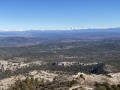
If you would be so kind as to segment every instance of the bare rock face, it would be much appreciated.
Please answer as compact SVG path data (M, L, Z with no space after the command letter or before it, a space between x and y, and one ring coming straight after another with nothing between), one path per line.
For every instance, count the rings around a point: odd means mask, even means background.
M115 84L120 84L120 73L114 73L116 74L113 73L109 74L113 77L109 79Z

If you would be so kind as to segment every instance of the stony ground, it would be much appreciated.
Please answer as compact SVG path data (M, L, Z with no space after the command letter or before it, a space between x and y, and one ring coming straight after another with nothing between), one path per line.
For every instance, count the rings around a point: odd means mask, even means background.
M100 83L105 82L109 82L111 84L119 84L120 82L120 73L112 73L108 75L110 76L102 75L94 75L96 74L87 75L83 73L79 73L76 75L69 75L69 78L67 75L63 77L66 77L64 78L59 78L62 80L73 80L73 79L77 81L79 83L75 85L68 89L71 90L78 88L78 90L81 90L79 89L83 88L87 90L93 90L94 86L95 81L96 82ZM49 71L42 71L40 70L38 71L34 70L36 71L31 71L28 75L32 77L41 79L48 80L51 82L53 81L53 78L59 76L59 74L57 74L53 72L53 73ZM9 78L7 78L0 80L0 89L2 90L3 87L4 89L5 90L11 85L14 84L15 81L19 79L23 80L24 79L28 76L26 75L19 75L17 76L13 76ZM82 74L82 78L81 76Z
M11 77L0 80L0 90L2 90L2 88L5 90L11 85L14 84L15 81L19 79L24 80L28 75L32 77L35 78L44 79L45 81L48 80L52 82L54 77L58 75L57 74L51 73L47 71L33 71L31 72L27 75L24 75L12 76Z

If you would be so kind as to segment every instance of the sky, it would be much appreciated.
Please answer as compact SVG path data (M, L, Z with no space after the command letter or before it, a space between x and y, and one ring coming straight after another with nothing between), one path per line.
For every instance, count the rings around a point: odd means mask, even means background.
M60 29L77 28L85 28L104 27L120 27L120 0L0 0L0 30L19 30L32 29L37 30L44 29L48 30L49 29Z

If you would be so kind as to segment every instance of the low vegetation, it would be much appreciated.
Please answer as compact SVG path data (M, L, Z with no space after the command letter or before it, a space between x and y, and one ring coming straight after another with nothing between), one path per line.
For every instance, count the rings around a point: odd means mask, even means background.
M99 83L95 83L95 90L120 90L120 84L116 85L110 85L109 83L105 82L101 84Z

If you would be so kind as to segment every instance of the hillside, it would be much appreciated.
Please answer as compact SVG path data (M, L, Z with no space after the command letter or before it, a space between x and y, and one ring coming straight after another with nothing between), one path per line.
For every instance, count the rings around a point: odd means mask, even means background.
M51 90L61 90L59 89L66 90L78 89L93 90L105 90L109 87L110 90L114 90L110 88L117 88L115 90L119 90L119 86L120 82L119 83L120 61L120 46L119 31L115 31L110 29L108 29L112 31L108 32L108 30L104 31L87 30L85 31L79 31L81 30L75 31L61 31L63 32L57 31L25 31L19 32L21 33L17 35L18 32L11 32L3 33L1 34L4 35L0 37L0 50L0 83L0 87L6 89L4 88L8 88L9 84L10 86L9 90L17 90L18 86L20 88L25 88L25 90L32 88L31 90L33 90L36 88L42 90L40 89ZM45 83L42 79L39 78L43 78L45 79ZM18 78L22 78L19 81ZM20 86L22 83L23 87ZM34 79L32 78L30 77L34 77ZM36 84L33 82L37 82ZM36 37L33 36L36 35ZM29 82L30 86L28 84ZM47 84L46 82L47 79ZM10 85L13 84L12 86Z
M60 72L41 71L32 71L27 74L28 75L23 75L13 76L9 78L3 79L1 80L0 84L4 84L1 86L0 85L1 90L3 88L5 88L9 90L15 90L19 88L25 89L25 90L29 89L36 90L34 89L55 90L61 90L59 89L66 90L74 90L72 89L79 90L103 90L103 87L106 88L109 86L109 88L113 88L112 90L116 90L116 88L118 88L117 90L120 90L119 84L120 82L120 73L111 73L108 75L97 75L93 74L89 75L82 73L79 72L78 74L74 75L61 74ZM112 86L114 85L115 87ZM111 89L107 89L109 90Z

